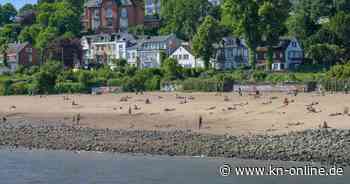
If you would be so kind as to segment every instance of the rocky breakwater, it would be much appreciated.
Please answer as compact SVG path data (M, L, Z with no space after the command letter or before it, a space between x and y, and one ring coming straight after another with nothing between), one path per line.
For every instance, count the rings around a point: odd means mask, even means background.
M0 123L0 145L6 146L56 150L71 150L113 152L124 153L140 153L166 155L181 155L194 156L203 155L213 157L231 157L247 159L268 160L299 161L308 161L321 162L331 164L350 165L350 130L322 129L308 130L301 132L294 132L282 135L263 135L237 136L198 134L193 132L179 131L164 132L139 130L121 130L99 129L88 128L69 126L61 124L52 124L44 123L40 124L20 123Z

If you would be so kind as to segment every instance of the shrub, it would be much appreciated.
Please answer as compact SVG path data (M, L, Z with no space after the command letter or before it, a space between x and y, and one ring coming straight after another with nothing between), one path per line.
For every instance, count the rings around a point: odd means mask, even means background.
M61 83L57 83L55 86L55 91L59 93L77 93L86 92L85 90L85 86L80 83L74 82L63 82Z
M15 82L17 83L13 83L11 87L11 93L17 95L22 95L27 94L29 93L28 88L28 83L26 82Z
M198 91L209 92L213 92L220 91L220 83L218 80L209 78L205 79L195 78L190 78L185 80L181 83L184 91Z
M159 76L155 76L152 78L147 80L145 84L145 87L147 91L155 91L160 90L160 86L161 78Z
M109 79L107 82L107 86L122 86L123 84L123 79Z
M13 84L12 80L7 79L1 82L3 83L0 83L0 95L12 95L12 82Z

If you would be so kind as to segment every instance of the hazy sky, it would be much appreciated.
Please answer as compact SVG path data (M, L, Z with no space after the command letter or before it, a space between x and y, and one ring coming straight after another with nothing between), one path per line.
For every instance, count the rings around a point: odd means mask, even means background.
M23 5L28 4L33 4L37 2L37 0L0 0L0 4L4 4L9 2L13 4L18 9L22 7Z

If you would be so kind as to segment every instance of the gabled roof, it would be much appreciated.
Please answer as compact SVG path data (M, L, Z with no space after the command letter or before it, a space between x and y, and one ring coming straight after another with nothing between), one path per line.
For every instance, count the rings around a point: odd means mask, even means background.
M84 7L88 7L91 8L96 7L100 7L100 4L98 0L87 0L89 1L85 2Z
M245 41L242 39L236 37L230 36L226 36L228 37L224 37L219 41L221 42L213 44L214 46L214 48L227 47L246 47Z
M7 54L14 54L21 51L23 49L30 43L26 42L24 43L12 43L8 44Z
M286 37L282 37L278 40L280 41L274 46L273 47L273 48L278 49L287 49L291 42L294 40L299 41L295 38ZM266 44L262 44L264 45L258 47L257 49L260 50L266 50Z
M142 39L142 42L162 42L166 41L170 38L175 36L174 34L170 34L170 35L161 36L157 36L145 37Z
M120 41L135 42L135 38L132 34L119 32L117 33L111 33L113 34L104 33L93 35L84 36L82 39L87 39L89 43L90 42L107 42Z
M177 51L178 49L183 48L192 55L194 55L194 54L190 46L188 45L181 45L173 51L170 55L171 55Z

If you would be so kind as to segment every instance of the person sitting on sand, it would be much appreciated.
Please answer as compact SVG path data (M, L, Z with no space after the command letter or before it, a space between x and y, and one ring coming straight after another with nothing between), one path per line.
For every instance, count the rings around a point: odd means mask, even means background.
M292 92L294 92L294 96L297 96L298 94L298 89L297 89Z
M283 106L288 106L289 105L289 101L288 98L285 98L283 104L285 105Z

